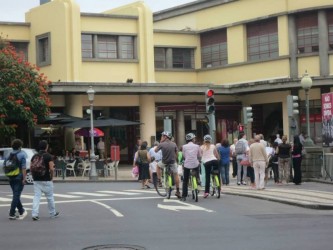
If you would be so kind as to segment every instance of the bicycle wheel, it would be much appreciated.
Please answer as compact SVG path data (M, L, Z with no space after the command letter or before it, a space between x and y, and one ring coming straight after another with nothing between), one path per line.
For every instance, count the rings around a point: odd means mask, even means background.
M156 191L158 195L163 196L161 197L166 197L167 195L166 189L165 188L165 184L164 187L160 187L159 188L157 173L153 173L153 184ZM163 184L161 185L163 186Z
M197 181L196 177L192 176L192 198L196 201L194 202L198 202L198 188Z
M211 190L210 195L213 196L215 195L216 189L216 185L214 176L211 177L211 182L210 187L211 185Z
M168 174L166 180L166 188L165 188L167 195L167 199L170 199L172 191L172 179L171 175Z
M221 198L220 197L221 188L219 179L218 175L215 175L214 180L215 178L216 188L217 198Z

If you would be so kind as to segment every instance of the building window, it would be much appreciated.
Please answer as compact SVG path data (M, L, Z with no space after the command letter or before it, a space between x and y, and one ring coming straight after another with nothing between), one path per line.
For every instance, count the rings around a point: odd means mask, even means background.
M317 52L319 51L318 36L318 23L317 12L311 12L307 13L303 13L299 15L296 16L297 39L298 52L299 54Z
M82 52L82 58L110 59L136 59L135 50L135 36L124 36L110 35L88 34L81 34Z
M160 48L156 47L155 49L154 47L154 56L155 68L165 69L169 68L180 69L194 69L194 49L190 48Z
M24 61L28 61L28 42L10 42L10 44L14 47L16 52Z
M333 10L331 10L327 12L327 16L328 28L328 32L329 46L329 50L333 50Z
M226 29L221 30L202 33L200 36L201 44L201 54L202 66L203 68L214 67L224 65L228 64L227 44L227 40Z
M36 43L37 49L36 47L37 57L37 66L42 67L42 66L46 66L51 64L51 45L50 40L51 42L51 37L50 33L48 33L46 34L40 35L36 37Z
M270 19L262 21L247 24L247 46L248 60L251 61L269 59L278 57L278 35L277 20L275 17L274 19Z

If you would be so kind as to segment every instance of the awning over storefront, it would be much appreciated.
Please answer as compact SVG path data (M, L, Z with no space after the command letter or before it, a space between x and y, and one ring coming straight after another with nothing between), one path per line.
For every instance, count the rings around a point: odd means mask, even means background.
M93 123L94 127L113 127L126 126L135 125L139 125L142 123L132 121L122 120L110 118L108 119L102 119L94 120ZM90 126L90 120L86 120L82 119L82 120L64 124L63 126L65 127L78 128L89 128Z

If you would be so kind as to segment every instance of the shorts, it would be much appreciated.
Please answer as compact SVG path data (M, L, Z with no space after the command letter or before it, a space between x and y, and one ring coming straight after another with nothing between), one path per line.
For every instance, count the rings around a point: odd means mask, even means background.
M178 165L177 163L169 164L165 164L161 162L163 161L161 161L157 163L158 167L161 167L159 168L164 169L166 165L170 165L170 170L171 168L172 173L177 174L178 174Z
M154 173L156 172L157 162L155 161L151 163L150 163L149 167L150 167L151 172Z

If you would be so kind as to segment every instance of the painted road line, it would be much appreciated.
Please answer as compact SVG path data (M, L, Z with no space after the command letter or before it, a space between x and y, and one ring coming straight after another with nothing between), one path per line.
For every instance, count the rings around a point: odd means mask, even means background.
M176 200L174 200L164 199L163 202L168 203L175 203L179 205L168 205L158 204L157 207L163 209L165 209L173 211L187 210L194 211L203 211L208 212L210 213L215 211L211 210L198 206L192 204L186 203Z
M78 198L82 198L82 196L73 195L63 194L54 194L54 197L65 198L75 198L73 199Z
M91 202L102 206L106 208L112 212L112 213L118 217L124 217L124 215L120 213L120 212L113 208L105 204L98 201L92 200Z
M0 196L0 202L9 202L13 200L9 198L1 198Z
M130 192L145 193L150 193L148 194L156 193L156 190L152 189L153 190L123 190L126 191Z
M33 199L34 197L34 195L29 195L23 194L22 193L21 198ZM43 195L41 198L42 199L46 199Z
M139 195L139 193L127 192L113 191L98 191L96 192L111 194L115 194L126 195L130 195L128 196L133 195Z
M77 195L88 196L99 197L103 197L112 196L112 195L97 193L81 192L68 192L71 194Z

